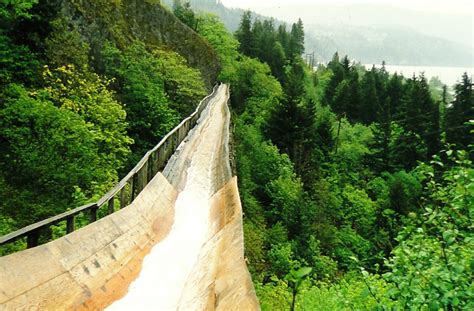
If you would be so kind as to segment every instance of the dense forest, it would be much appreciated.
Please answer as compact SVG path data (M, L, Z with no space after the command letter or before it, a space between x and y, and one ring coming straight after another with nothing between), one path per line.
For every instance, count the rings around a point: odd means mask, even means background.
M193 12L189 4L176 0L173 10L178 18L205 39L215 49L222 67L218 80L231 85L231 106L233 117L233 139L240 193L243 207L246 256L262 310L334 310L389 309L472 310L474 306L473 269L474 248L473 221L474 171L472 165L472 139L474 120L474 95L470 78L465 73L451 95L448 89L422 76L405 77L374 68L369 70L336 53L327 65L312 69L303 60L305 33L301 19L288 27L269 20L255 19L250 12L244 13L237 30L233 35L215 15ZM99 51L93 51L74 24L41 1L2 2L0 8L0 235L99 197L110 188L139 158L192 109L206 93L205 78L178 53L136 39L132 44L122 45L113 41L104 42ZM24 247L20 242L0 250L4 253Z
M447 89L428 82L424 76L405 77L374 68L369 70L335 54L332 61L314 71L307 67L301 56L304 51L304 30L301 20L288 28L283 25L276 27L272 20L254 20L247 11L234 35L213 15L201 15L198 30L218 51L223 67L220 79L231 84L235 144L239 185L243 205L246 254L262 308L266 310L286 310L292 308L305 310L378 309L472 309L474 294L472 287L474 244L472 226L474 178L470 153L474 113L472 83L466 73L456 87L452 100Z

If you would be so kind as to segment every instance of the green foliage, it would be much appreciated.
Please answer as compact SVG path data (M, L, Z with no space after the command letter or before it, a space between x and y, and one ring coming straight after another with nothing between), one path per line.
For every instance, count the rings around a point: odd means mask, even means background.
M135 157L129 161L134 164L145 152L153 146L167 133L188 113L193 109L205 93L204 83L199 72L188 67L184 59L174 52L162 50L148 51L142 42L137 41L122 51L110 44L106 44L102 53L104 61L105 73L110 77L115 78L114 86L120 99L124 104L129 125L128 133L135 142L132 148Z
M269 65L274 76L281 82L291 83L295 78L288 76L286 68L287 64L299 63L301 61L301 56L304 52L304 32L302 20L300 18L297 23L293 24L290 32L288 32L285 25L281 25L276 29L274 19L267 19L262 22L258 19L253 20L251 11L247 11L242 14L241 23L235 34L240 44L239 51L244 55L255 58ZM301 79L296 79L295 83L299 83Z
M210 14L201 14L199 17L200 22L198 32L202 36L210 43L218 55L222 68L219 76L221 81L229 81L233 76L237 68L237 59L239 55L237 50L239 43L226 28L222 22L215 16Z
M337 283L330 284L321 282L313 286L302 291L298 310L322 310L320 311L332 310L336 311L341 310L389 310L395 306L394 302L384 295L392 288L378 275L367 275L363 277L348 277Z
M468 134L471 128L473 127L468 124L469 121L474 119L474 93L471 80L466 73L463 74L461 82L455 86L455 98L451 106L447 108L446 115L446 134L448 142L456 145L460 149L466 150L472 142L472 135Z
M17 220L17 225L22 226L52 215L75 205L72 196L73 187L78 186L91 196L94 192L95 185L107 184L110 174L107 167L102 167L97 134L93 129L93 125L88 123L76 113L56 107L53 103L40 97L34 98L21 86L12 84L6 89L0 112L0 133L3 138L1 142L1 168L5 183L1 190L3 198L11 198L2 202L2 214Z
M396 295L399 280L381 277L380 271L389 271L401 278L408 276L409 272L393 264L405 242L419 254L424 245L420 239L408 244L409 235L396 239L418 216L429 200L418 170L410 171L440 150L441 124L443 109L433 99L424 76L407 79L397 75L389 76L384 67L367 71L359 65L350 62L347 56L340 60L337 53L326 68L320 68L313 74L301 69L299 61L288 57L291 46L291 36L283 26L272 32L272 21L253 21L249 12L243 17L241 26L236 33L243 53L267 63L282 85L282 95L269 102L270 94L254 95L259 91L252 88L255 71L245 67L248 63L258 68L258 63L244 58L232 64L233 105L237 114L236 121L237 164L246 222L250 224L257 243L250 243L249 261L263 309L286 309L294 304L288 292L295 290L281 279L284 274L303 266L311 267L315 273L307 286L302 288L301 297L295 300L294 306L303 310L338 310L407 308L402 299ZM278 43L283 50L286 61L277 65L279 57L271 54L271 46ZM284 171L275 167L280 152L287 155L290 161ZM262 150L269 150L265 138L278 147L272 156ZM370 274L363 269L363 276L348 277L362 267L376 274ZM460 302L469 294L469 290L463 287ZM418 293L427 299L424 286ZM250 256L257 256L259 265L255 263ZM322 280L335 282L331 284L317 283ZM434 173L439 175L444 169L439 167ZM438 296L453 296L443 291ZM458 252L467 258L470 254ZM430 252L430 258L439 254ZM407 267L408 261L399 262ZM348 276L340 281L344 272ZM454 256L451 260L461 260Z
M175 116L174 112L169 106L167 97L164 90L164 80L159 70L161 63L151 53L147 51L143 43L137 42L126 49L122 52L110 44L105 46L103 53L107 75L116 79L118 84L117 90L122 92L118 94L124 103L127 114L127 118L130 126L129 133L135 142L134 149L134 153L142 154L157 142L163 136L176 125L179 119Z
M34 5L38 3L38 0L3 0L0 3L0 18L5 19L31 18L29 11Z
M474 275L472 262L474 246L473 228L472 221L474 194L474 171L472 167L472 163L465 152L460 152L453 158L454 166L443 174L441 181L435 180L433 167L424 165L419 168L418 173L425 177L426 193L424 210L413 216L407 226L400 233L397 239L401 243L393 250L393 256L385 263L392 270L385 274L386 278L397 286L390 293L403 308L454 309L472 309L474 294L471 283ZM453 153L449 150L448 157Z
M181 119L192 113L193 112L197 104L207 93L201 74L199 71L190 67L185 59L177 53L158 49L153 51L153 56L159 60L160 64L160 70L164 80L164 90L170 102L170 107L178 112Z
M270 271L268 271L270 275L275 275L281 278L292 272L300 267L300 263L296 260L292 249L292 245L289 241L281 244L273 244L271 248L268 253L268 259L269 263Z
M39 96L43 96L55 103L55 105L63 109L71 111L82 117L86 123L90 126L90 130L95 134L94 140L99 147L98 152L100 155L100 165L108 174L107 178L108 182L101 185L104 191L114 183L117 179L117 171L122 168L130 153L129 145L133 142L127 135L126 113L122 106L115 100L114 95L108 88L110 81L102 80L97 74L77 71L74 66L65 66L52 70L46 67L43 73L47 87L44 92L39 92Z
M293 24L292 27L289 40L288 53L289 56L293 58L301 56L304 52L304 33L303 24L301 19L299 19L297 23Z
M34 84L38 79L38 75L40 71L40 63L33 53L30 50L27 46L14 44L9 37L0 33L0 87L3 87L9 83L15 82L27 84Z
M296 299L298 291L300 288L303 282L304 278L305 277L311 273L312 269L309 267L303 267L297 270L292 270L285 276L285 280L287 280L292 287L292 291L293 295L292 302L290 310L294 311L295 309Z
M277 277L273 277L272 282L264 284L255 284L256 293L259 298L260 307L264 311L271 311L276 310L281 311L285 311L289 309L292 301L292 296L289 290L288 284L282 280L278 279Z
M357 124L352 125L344 118L341 123L336 156L342 166L343 164L350 171L354 171L362 166L364 158L371 154L370 145L373 139L372 131L367 127L361 124L355 123Z
M239 48L239 52L245 55L252 57L256 56L257 52L256 40L254 35L252 31L252 18L250 10L243 13L240 25L238 29L235 34L236 39L240 42Z
M421 183L417 177L403 171L392 174L388 180L387 184L389 188L389 196L390 208L400 215L406 215L410 212L418 210L419 206L419 201L421 194Z
M185 1L184 3L180 0L174 0L173 3L173 12L178 19L179 19L185 24L192 29L196 31L198 27L199 20L196 17L194 12L191 8L191 6L189 2Z
M133 44L126 45L136 34L130 35L130 28L120 13L127 4L121 1L73 2L67 10L60 10L56 3L31 1L1 1L0 6L0 147L0 235L97 199L115 184L127 166L134 165L136 160L193 109L207 92L200 71L190 68L183 57L165 47L157 48L147 35L142 36L146 44L138 41ZM42 230L40 240L46 241L51 237L59 237L65 233L64 223L49 229ZM0 250L4 254L23 248L26 241L21 240ZM109 42L101 42L104 33L119 46L128 46L121 50ZM86 217L77 217L76 225L80 227L86 223ZM202 43L204 52L209 52L208 46ZM100 37L95 28L98 24L101 29ZM166 12L166 18L175 19ZM133 17L140 17L141 13L137 12ZM101 56L100 49L106 43Z
M57 19L51 22L52 32L45 42L46 48L46 54L51 65L57 66L72 65L80 69L88 67L89 59L89 51L90 49L89 44L84 41L79 32L73 25L72 27L64 17L60 19Z
M265 114L268 114L268 109L278 103L282 95L281 87L277 80L271 76L269 67L261 63L256 60L245 57L241 60L235 74L227 81L233 86L233 94L231 102L236 111L240 113L246 111L250 117L256 117L260 115L265 118ZM245 101L254 103L248 106Z
M245 221L243 226L245 242L245 255L248 261L250 271L252 275L256 276L263 271L265 271L266 264L266 257L265 248L268 240L264 224L260 223L256 224L250 221ZM248 211L250 208L249 199L245 200ZM247 218L257 218L247 216L250 215L257 214L254 212L253 214L249 213L245 213Z

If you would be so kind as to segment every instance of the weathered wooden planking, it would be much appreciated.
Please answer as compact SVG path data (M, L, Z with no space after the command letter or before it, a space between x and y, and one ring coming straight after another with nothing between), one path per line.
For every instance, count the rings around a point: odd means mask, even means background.
M151 247L167 235L172 225L174 214L173 206L178 194L161 173L157 175L131 205L55 241L30 249L0 258L0 309L5 310L37 309L42 310L76 309L80 308L101 309L125 294L129 283L134 279L139 272L142 260Z
M220 310L224 311L239 310L260 310L259 304L256 295L244 258L243 228L242 221L242 210L237 185L237 178L234 177L218 191L214 195L210 200L211 210L212 230L199 258L192 271L184 289L179 305L178 310Z

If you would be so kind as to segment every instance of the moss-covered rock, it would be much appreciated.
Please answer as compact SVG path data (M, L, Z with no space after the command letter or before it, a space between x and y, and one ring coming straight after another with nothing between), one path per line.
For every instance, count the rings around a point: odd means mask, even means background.
M91 48L92 62L95 66L100 66L100 51L106 40L112 41L121 49L137 39L141 40L149 47L165 47L173 50L183 56L191 66L200 70L208 87L212 86L216 79L220 69L217 56L211 46L196 33L180 21L157 1L127 0L60 0L60 14L71 22L73 27L78 30ZM56 2L59 0L45 0Z

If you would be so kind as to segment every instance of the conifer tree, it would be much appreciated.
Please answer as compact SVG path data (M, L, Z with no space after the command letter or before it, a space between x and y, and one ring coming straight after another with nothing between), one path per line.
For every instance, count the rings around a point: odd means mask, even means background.
M460 82L455 87L455 98L450 107L447 108L446 115L446 134L448 143L456 144L457 148L466 150L471 143L472 145L472 136L470 133L470 127L467 123L474 118L474 97L471 80L466 73L464 73Z
M269 63L268 63L272 71L272 73L281 83L284 79L284 73L286 62L286 56L284 50L284 49L278 40L273 46L270 52L270 58Z
M246 11L242 16L242 19L240 25L235 34L236 37L240 43L239 50L242 54L252 57L257 57L256 48L256 44L254 34L252 31L252 17L250 11Z
M335 52L331 60L328 64L327 66L328 68L329 69L333 71L335 70L335 68L341 65L339 56L338 52Z
M340 83L344 80L345 76L343 67L339 61L339 57L337 51L333 57L330 63L329 61L328 68L332 71L332 75L328 84L324 91L323 104L327 105L331 107L333 106L333 99L336 92L336 89Z
M376 121L378 112L381 110L380 101L379 97L377 93L378 90L376 86L375 77L375 67L373 67L372 70L366 72L361 82L361 112L360 119L364 124L369 124Z
M390 104L390 109L389 107L390 115L394 120L401 112L401 100L402 102L404 88L403 87L403 77L395 73L390 78L387 84L387 88L386 95L389 100Z
M173 3L173 12L178 19L179 19L188 26L195 31L197 30L198 24L198 19L197 19L195 14L191 7L190 2L188 1L183 2L182 0L174 0Z
M285 24L281 24L278 28L277 35L277 39L283 48L285 52L285 54L289 55L289 37L288 33L286 29L286 25Z
M278 104L272 112L267 129L267 136L278 146L280 150L288 154L295 165L295 169L300 176L304 167L308 164L312 149L314 148L314 102L305 100L304 77L304 66L301 61L294 61L288 68L283 87L286 96L285 100Z
M292 27L290 34L289 43L289 54L290 60L294 58L296 56L301 56L304 52L304 31L303 24L301 19L299 19L298 22L293 24Z
M345 65L341 65L336 71L330 82L330 86L335 83L341 74L344 77L341 83L338 84L334 92L334 95L330 102L332 110L340 115L344 114L352 121L358 121L360 117L360 107L359 76L356 69L352 67L348 67L347 72L346 71L345 66L350 66L347 64Z
M414 77L408 80L406 84L406 90L401 109L400 122L406 131L412 133L413 137L405 140L413 144L421 144L425 146L424 155L416 159L411 159L410 163L415 164L417 160L427 160L439 150L440 133L439 130L439 108L432 98L426 79L423 74L418 78ZM415 150L417 146L410 146L410 150Z

